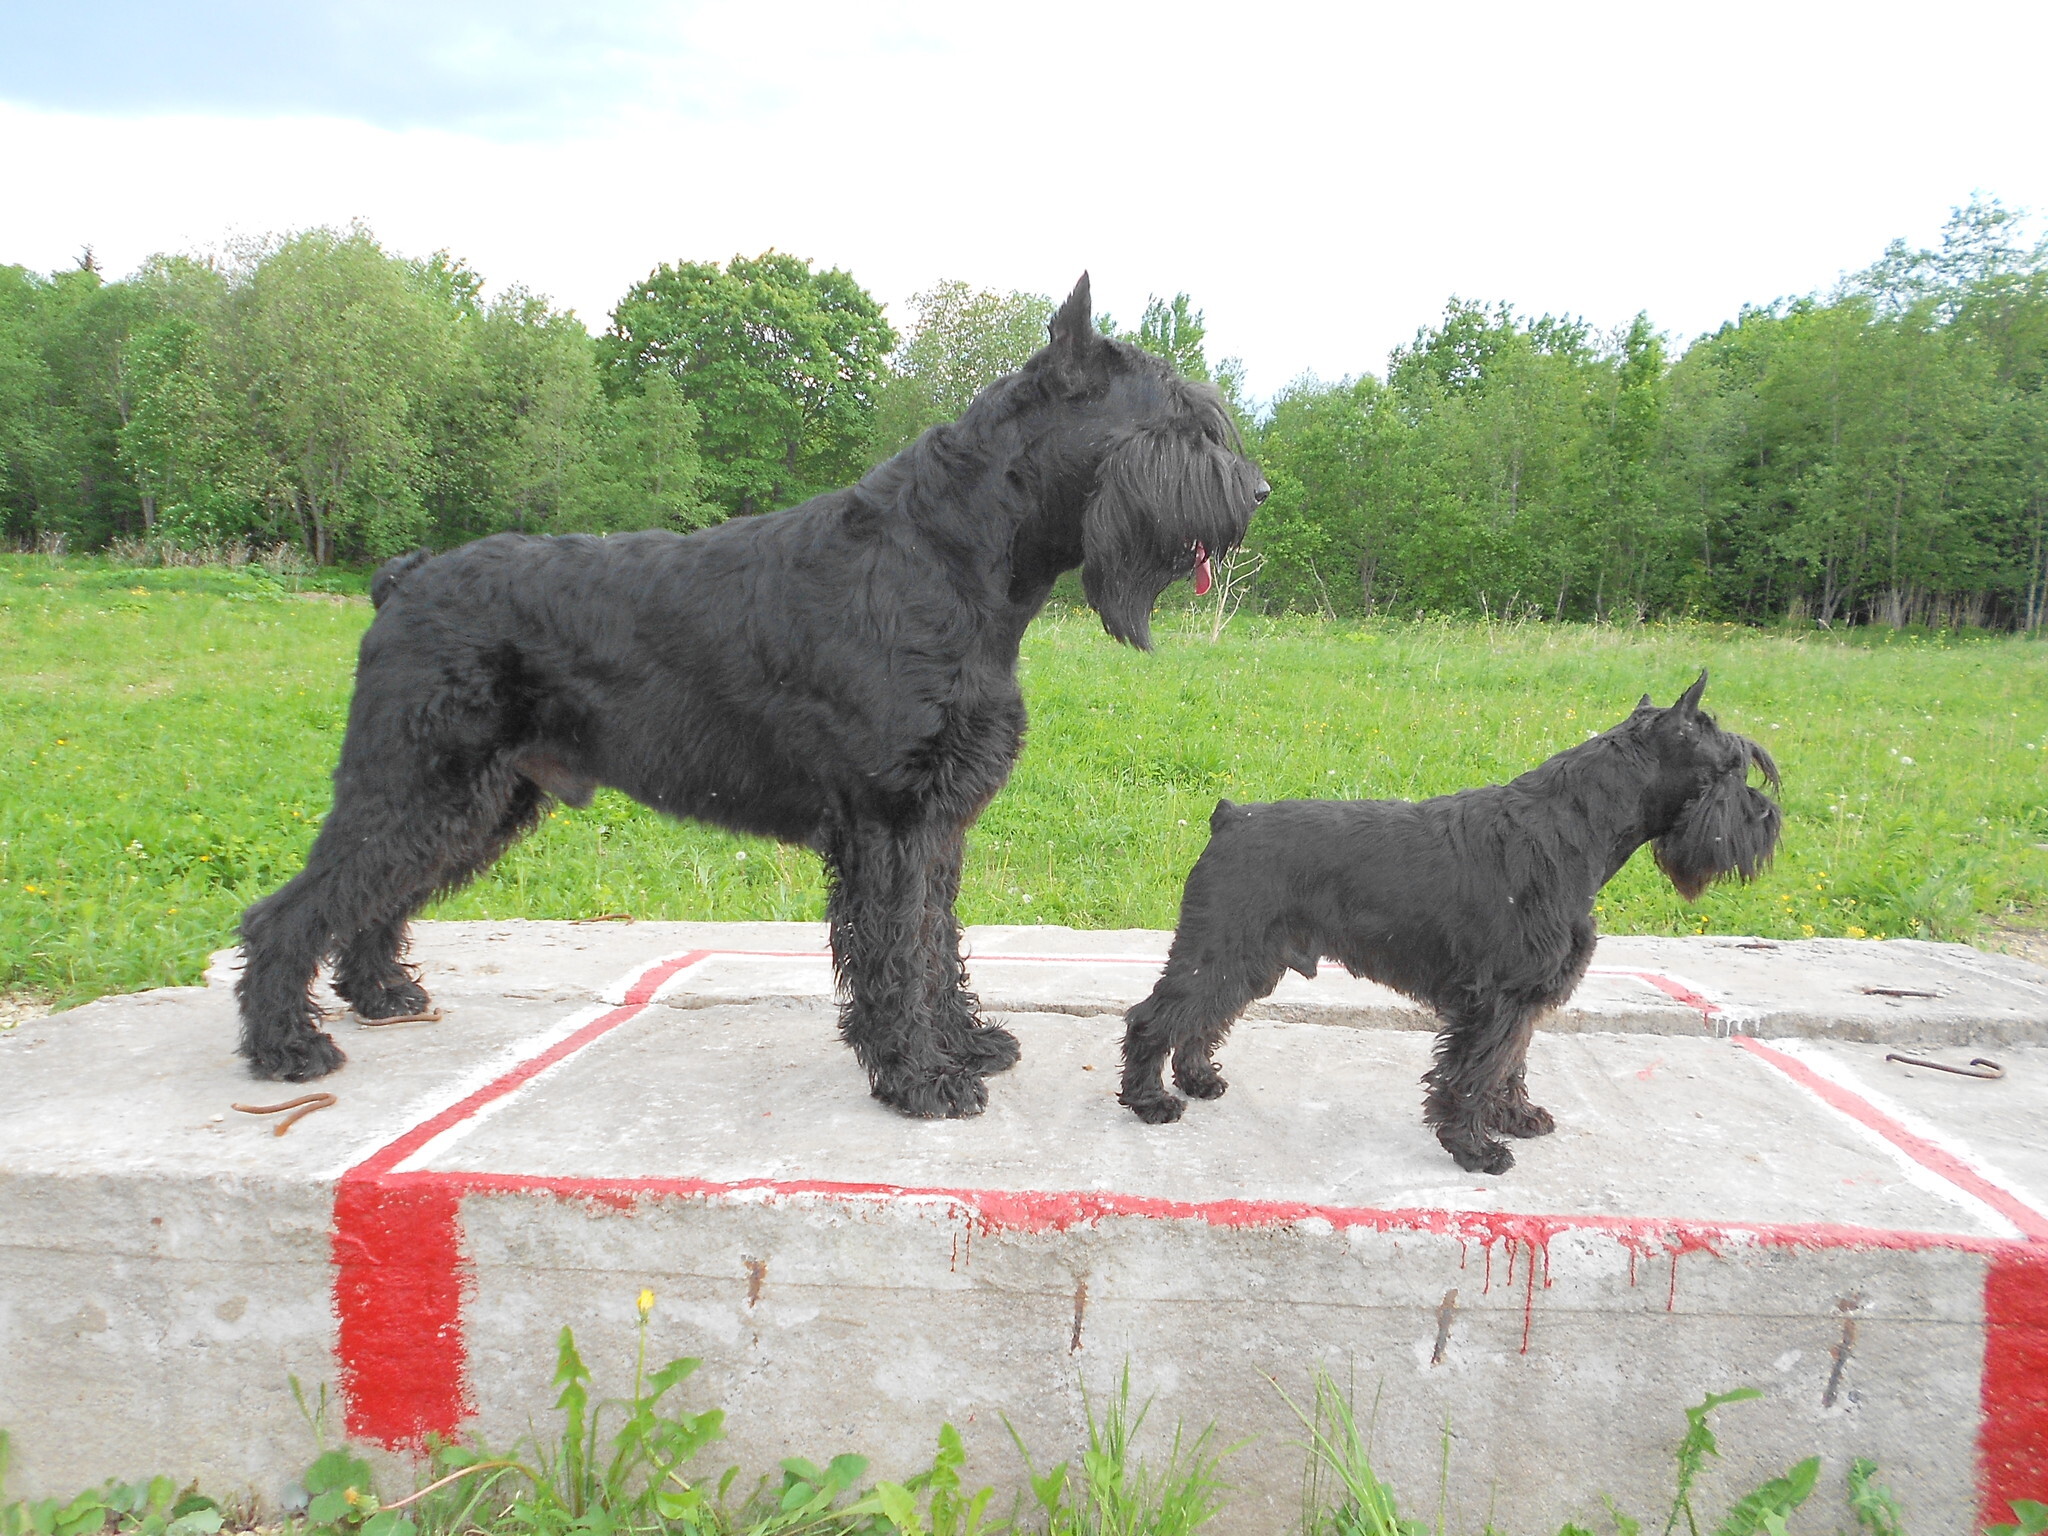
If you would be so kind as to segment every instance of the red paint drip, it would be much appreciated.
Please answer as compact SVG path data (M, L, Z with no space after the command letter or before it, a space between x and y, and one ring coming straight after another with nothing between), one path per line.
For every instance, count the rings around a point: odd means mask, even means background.
M1524 1324L1519 1352L1524 1355L1528 1353L1533 1321L1534 1294L1536 1282L1537 1256L1533 1244L1526 1263L1524 1311ZM1547 1243L1544 1248L1545 1266L1547 1270Z
M1919 1164L1991 1207L2033 1241L2048 1239L2048 1217L2008 1191L1991 1183L1955 1154L1915 1134L1852 1091L1826 1079L1799 1060L1747 1036L1735 1036L1736 1044L1773 1066L1837 1110L1873 1130Z
M343 1174L338 1183L331 1236L340 1377L348 1435L393 1449L418 1449L430 1435L452 1436L474 1409L468 1393L461 1307L467 1265L460 1249L459 1210L465 1187L461 1179L390 1171L437 1135L526 1084L594 1039L641 1013L667 979L710 952L698 951L648 966L635 977L622 1004L453 1106L401 1135Z
M1993 1257L1987 1268L1984 1292L1985 1342L1981 1375L1978 1456L1980 1519L1985 1524L2012 1520L2011 1500L2041 1497L2043 1469L2048 1467L2048 1249L2015 1245Z

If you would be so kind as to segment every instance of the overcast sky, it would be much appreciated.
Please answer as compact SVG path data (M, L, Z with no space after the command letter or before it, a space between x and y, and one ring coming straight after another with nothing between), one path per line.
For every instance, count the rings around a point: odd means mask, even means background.
M1099 304L1133 323L1148 293L1187 290L1208 315L1211 355L1241 354L1262 396L1309 369L1327 378L1374 370L1454 293L1619 325L1640 308L1681 341L1755 302L1825 287L1900 236L1925 244L1974 189L2048 212L2048 127L2041 114L2048 5L1979 3L1369 4L1036 4L447 0L192 4L170 0L0 0L0 262L65 267L88 242L117 274L156 250L203 250L239 236L363 218L396 251L453 250L497 285L520 281L602 325L620 293L659 262L783 249L848 269L900 317L908 296L939 278L1054 293L1091 268Z

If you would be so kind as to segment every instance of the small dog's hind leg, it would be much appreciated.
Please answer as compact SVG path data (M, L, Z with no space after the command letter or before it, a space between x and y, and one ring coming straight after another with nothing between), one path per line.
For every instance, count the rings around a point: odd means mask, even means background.
M1184 944L1178 934L1165 971L1149 996L1127 1013L1123 1074L1119 1100L1150 1124L1167 1123L1181 1118L1186 1100L1166 1091L1162 1079L1166 1060L1171 1056L1176 1085L1193 1098L1219 1098L1228 1085L1213 1061L1214 1052L1248 1003L1271 992L1282 968L1278 960L1262 960L1198 942Z

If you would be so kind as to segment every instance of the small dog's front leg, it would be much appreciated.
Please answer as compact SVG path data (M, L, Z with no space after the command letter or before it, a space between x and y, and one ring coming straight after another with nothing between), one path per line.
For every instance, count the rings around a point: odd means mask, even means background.
M1529 1139L1550 1134L1556 1129L1555 1120L1547 1110L1534 1104L1527 1095L1524 1070L1518 1069L1494 1094L1485 1118L1488 1128L1501 1134L1521 1139Z
M1220 1098L1227 1090L1228 1084L1208 1050L1199 1044L1181 1047L1173 1055L1173 1075L1176 1086L1192 1099L1210 1100Z
M1426 1088L1424 1122L1434 1130L1440 1143L1461 1169L1469 1172L1504 1173L1514 1167L1515 1158L1507 1146L1489 1134L1486 1110L1491 1106L1487 1096L1461 1093L1445 1085L1441 1065L1425 1076Z

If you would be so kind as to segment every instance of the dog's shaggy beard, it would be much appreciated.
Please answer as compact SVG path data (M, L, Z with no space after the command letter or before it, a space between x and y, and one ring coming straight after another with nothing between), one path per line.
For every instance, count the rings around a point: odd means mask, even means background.
M1731 875L1751 881L1770 863L1781 833L1782 815L1776 802L1748 783L1749 768L1755 766L1775 791L1779 786L1778 769L1766 749L1745 737L1732 737L1743 753L1739 763L1686 804L1673 826L1652 844L1657 864L1684 900L1696 900L1714 881Z
M1241 542L1259 498L1260 474L1255 466L1219 441L1193 431L1134 431L1109 454L1099 470L1096 491L1083 516L1083 584L1086 597L1112 637L1143 650L1151 650L1150 617L1159 594L1174 581L1193 572L1202 561L1221 559Z

